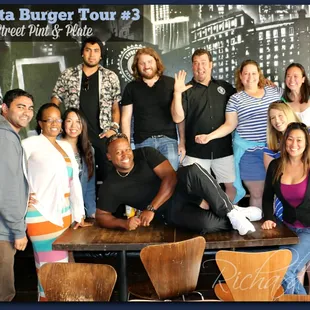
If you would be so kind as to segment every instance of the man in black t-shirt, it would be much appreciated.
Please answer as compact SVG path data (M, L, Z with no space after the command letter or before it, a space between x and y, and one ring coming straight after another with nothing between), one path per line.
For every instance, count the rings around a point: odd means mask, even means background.
M239 209L234 208L226 195L211 175L197 164L180 168L176 174L168 160L154 148L146 147L132 151L127 136L123 134L115 134L108 139L108 151L107 155L114 167L101 186L99 192L99 198L97 203L96 220L100 226L108 228L122 228L128 230L134 230L140 226L149 226L155 215L165 220L168 224L189 229L202 234L234 228L242 235L250 231L255 231L254 227ZM142 211L139 217L134 216L128 219L120 218L116 216L119 207L125 204Z
M122 130L130 139L131 135L131 123L132 115L134 118L134 132L133 137L136 148L150 146L156 149L166 157L176 171L179 165L178 152L178 140L176 125L172 119L170 110L174 89L174 78L163 75L164 71L164 66L160 57L156 51L149 47L145 47L138 50L135 55L132 66L134 80L126 85L121 101L122 109L121 124ZM184 136L180 136L181 141Z

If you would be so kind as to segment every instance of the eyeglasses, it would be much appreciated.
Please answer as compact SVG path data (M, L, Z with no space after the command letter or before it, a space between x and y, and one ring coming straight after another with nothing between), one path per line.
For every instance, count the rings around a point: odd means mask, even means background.
M88 91L89 89L89 78L87 77L86 76L83 82L82 87L82 88L84 91Z
M56 122L56 123L60 123L60 124L64 121L61 119L49 119L45 120L40 120L43 122L50 124Z
M122 133L118 133L116 134L115 134L111 136L107 139L106 145L108 146L114 141L118 139L122 139L120 138L127 139L128 141L128 137L124 134Z

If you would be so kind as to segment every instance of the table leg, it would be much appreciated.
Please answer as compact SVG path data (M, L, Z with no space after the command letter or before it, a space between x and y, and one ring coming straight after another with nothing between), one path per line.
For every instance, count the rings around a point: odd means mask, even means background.
M68 251L68 262L71 263L75 263L74 254L73 256L73 251Z
M128 301L127 300L128 295L127 276L127 262L126 251L124 250L118 252L118 262L119 266L118 270L119 270L117 277L118 275L119 289L119 301L124 302Z

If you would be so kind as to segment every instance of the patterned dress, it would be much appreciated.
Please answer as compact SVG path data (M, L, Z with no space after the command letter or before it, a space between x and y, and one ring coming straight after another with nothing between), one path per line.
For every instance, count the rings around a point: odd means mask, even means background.
M52 223L42 216L40 212L33 206L29 207L26 215L27 233L32 243L34 254L36 268L37 272L42 265L49 262L68 262L68 251L58 251L52 250L52 244L56 239L59 236L70 226L72 221L70 203L69 196L70 198L70 189L69 185L72 180L73 175L73 171L70 159L64 156L64 160L66 161L68 176L68 189L65 194L66 202L62 209L62 216L64 224L63 227L56 225ZM46 301L45 295L42 287L38 279L38 301Z

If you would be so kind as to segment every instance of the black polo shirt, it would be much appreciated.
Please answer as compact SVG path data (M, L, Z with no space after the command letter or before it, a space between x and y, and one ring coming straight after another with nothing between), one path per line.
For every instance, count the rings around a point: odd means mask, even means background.
M213 140L206 144L197 144L195 141L195 136L201 134L208 134L215 130L225 123L225 117L226 105L231 95L236 92L235 88L230 84L221 80L215 80L212 78L208 86L198 83L193 79L188 83L193 85L193 87L184 92L182 98L182 103L185 115L186 152L187 156L205 159L215 159L225 157L233 154L232 145L232 140L231 135L218 139Z
M122 98L121 105L133 105L134 127L134 139L135 143L141 143L146 139L153 135L163 135L177 140L176 124L173 122L170 110L174 91L174 79L167 76L161 76L151 88L142 80L135 80L126 85Z

